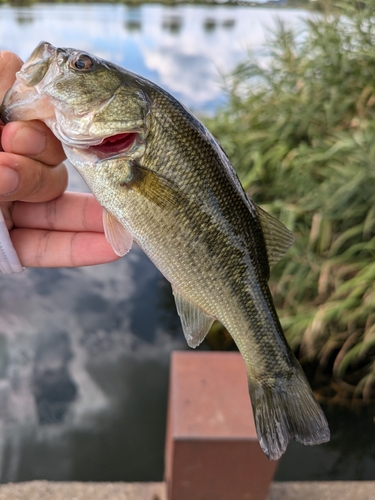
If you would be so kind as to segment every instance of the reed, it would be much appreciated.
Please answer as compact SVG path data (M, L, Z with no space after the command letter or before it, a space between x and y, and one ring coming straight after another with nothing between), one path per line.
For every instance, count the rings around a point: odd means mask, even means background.
M286 336L304 366L321 398L333 400L369 401L375 398L375 93L375 2L330 2L324 13L304 22L298 34L281 24L271 37L262 59L250 56L226 81L230 102L212 118L205 121L229 155L247 191L255 201L286 224L295 234L295 243L287 255L272 271L270 285Z

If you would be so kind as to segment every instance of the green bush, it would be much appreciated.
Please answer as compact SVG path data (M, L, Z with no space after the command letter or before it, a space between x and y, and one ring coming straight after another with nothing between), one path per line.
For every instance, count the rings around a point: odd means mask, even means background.
M229 155L246 189L254 201L284 222L295 234L295 243L287 255L273 270L270 285L287 339L312 377L312 382L322 398L346 399L367 401L375 398L375 99L375 2L347 2L343 4L334 3L334 9L307 20L297 35L281 24L273 36L262 59L252 57L238 68L229 80L229 103L212 119L206 119L207 124Z

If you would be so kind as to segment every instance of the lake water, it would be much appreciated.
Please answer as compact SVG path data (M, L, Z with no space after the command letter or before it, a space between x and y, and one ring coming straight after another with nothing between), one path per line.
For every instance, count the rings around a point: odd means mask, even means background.
M259 53L264 42L267 30L274 30L278 19L295 26L307 14L300 10L293 10L221 6L200 6L183 5L172 7L157 5L144 5L134 7L118 4L38 4L30 8L13 8L0 5L0 48L14 51L25 59L42 39L56 46L77 48L88 51L121 65L147 78L164 87L194 111L212 111L222 100L222 76L226 74L245 58L248 50Z
M0 276L0 478L1 482L38 479L65 480L118 480L137 481L162 479L169 358L174 349L187 349L175 310L169 285L139 249L135 248L124 258L112 264L76 269L29 269L17 276ZM109 59L151 79L171 92L193 110L200 113L212 113L226 98L221 89L222 77L244 59L249 49L260 57L267 30L275 28L277 17L295 26L308 14L300 10L218 6L187 6L169 7L158 5L131 7L115 4L37 4L31 7L0 6L0 49L12 50L25 59L41 39L57 45L80 48ZM352 413L327 410L333 432L332 443L320 447L306 448L293 443L281 461L277 479L375 479L375 458L373 410L366 411L361 418L362 440L352 436L351 431L357 427L357 416ZM86 190L79 176L72 169L69 189Z

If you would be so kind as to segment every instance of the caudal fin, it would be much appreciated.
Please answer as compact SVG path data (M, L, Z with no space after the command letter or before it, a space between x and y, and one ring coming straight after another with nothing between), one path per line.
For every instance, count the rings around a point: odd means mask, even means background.
M295 365L293 374L288 380L282 379L271 379L259 381L249 377L249 388L257 432L260 445L265 454L272 460L278 460L285 450L290 440L294 439L306 445L314 445L329 441L330 433L327 421L323 412L316 400L300 367Z

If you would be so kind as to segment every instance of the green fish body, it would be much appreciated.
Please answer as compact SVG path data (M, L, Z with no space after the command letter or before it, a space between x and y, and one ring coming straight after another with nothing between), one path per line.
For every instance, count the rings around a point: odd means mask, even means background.
M218 319L228 330L237 344L246 364L249 388L260 445L270 459L278 460L292 438L306 444L317 444L329 440L329 430L324 414L316 401L301 369L286 341L267 285L271 266L278 261L293 242L292 235L282 224L254 204L244 191L231 164L221 147L206 128L181 104L165 91L152 83L115 65L74 49L57 49L43 41L34 51L17 76L17 81L7 94L1 109L1 116L4 121L42 119L63 143L67 157L81 174L104 210L103 220L107 239L119 255L124 255L135 241L171 283L187 343L193 348L201 343L214 319Z

